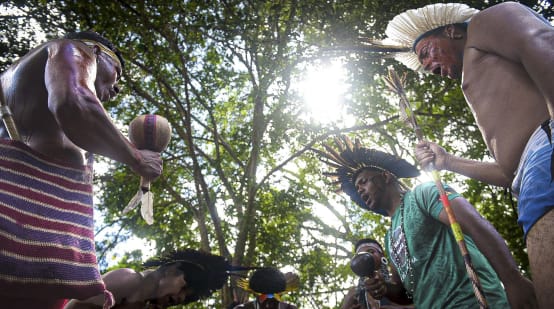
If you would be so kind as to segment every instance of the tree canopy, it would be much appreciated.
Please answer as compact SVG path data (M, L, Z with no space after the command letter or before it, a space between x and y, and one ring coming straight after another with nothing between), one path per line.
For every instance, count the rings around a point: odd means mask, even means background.
M138 188L139 179L126 166L98 158L109 167L96 177L98 202L96 207L104 219L96 224L99 232L109 230L106 236L97 240L97 251L104 270L115 245L132 235L154 241L157 254L184 247L200 249L227 257L235 265L263 265L290 268L300 274L301 290L288 296L287 301L300 304L304 308L337 308L348 287L355 282L348 265L353 243L360 238L373 237L383 242L388 219L358 209L346 196L335 193L321 172L327 169L310 149L319 147L339 133L360 138L365 145L397 154L413 162L414 133L399 120L396 99L387 91L382 79L389 65L402 72L407 68L391 60L353 52L328 52L327 47L356 45L361 37L382 38L387 22L397 14L407 9L420 7L433 1L339 1L289 0L267 1L240 0L138 1L10 1L11 13L1 16L2 70L40 40L31 24L36 24L50 39L70 31L93 29L109 38L121 51L126 62L120 96L104 106L123 129L137 115L153 113L163 116L172 124L172 140L164 154L164 174L151 185L155 198L153 225L147 225L136 211L124 216L120 213ZM491 160L457 82L408 72L408 93L426 137L439 142L449 151L472 159ZM344 109L355 120L324 123L309 119L298 85L308 66L329 66L334 61L341 61L348 73L348 94L342 98ZM514 203L505 190L443 172L445 179L453 184L503 235L523 272L528 272L528 263ZM224 307L233 300L233 291L244 298L233 281L215 297L189 308ZM138 266L144 258L140 248L131 252L119 253L117 266ZM544 1L524 1L550 19L554 14L552 6ZM468 5L481 9L499 2L465 1Z

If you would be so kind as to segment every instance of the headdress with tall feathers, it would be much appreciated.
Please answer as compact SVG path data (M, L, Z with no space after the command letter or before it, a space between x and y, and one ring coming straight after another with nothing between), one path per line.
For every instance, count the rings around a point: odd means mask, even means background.
M358 193L354 184L356 176L363 170L367 168L389 172L397 178L409 178L419 176L419 170L413 165L401 158L381 151L362 147L359 139L356 139L354 144L345 134L334 138L337 149L336 151L331 145L322 144L326 151L322 151L317 149L311 149L320 155L320 160L336 170L335 171L322 173L325 175L331 177L333 185L337 186L336 192L344 192L357 204L361 207L369 210L362 198Z
M456 3L436 3L417 9L411 9L394 17L388 24L385 33L387 37L382 40L378 40L370 39L363 43L366 50L372 52L379 52L384 53L384 57L393 57L414 71L419 71L423 69L413 49L414 43L428 32L447 25L467 22L479 11L464 4Z
M299 278L297 274L290 272L284 274L278 269L271 267L258 268L253 272L249 279L241 278L237 281L237 285L244 290L256 295L257 296L270 295L280 301L280 296L285 293L298 289L299 285Z

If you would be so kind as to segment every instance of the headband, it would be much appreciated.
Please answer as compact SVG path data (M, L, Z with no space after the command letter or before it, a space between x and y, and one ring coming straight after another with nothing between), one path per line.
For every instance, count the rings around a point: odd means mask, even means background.
M115 53L114 51L113 51L103 44L99 42L93 40L83 39L78 39L78 41L80 41L85 44L89 46L97 46L101 49L100 50L106 54L116 62L119 66L119 67L123 67L119 59Z

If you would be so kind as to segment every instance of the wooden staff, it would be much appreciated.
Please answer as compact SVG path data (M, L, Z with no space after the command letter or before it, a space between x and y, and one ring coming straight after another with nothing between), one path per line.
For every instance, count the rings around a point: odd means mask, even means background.
M5 102L5 100L2 86L0 84L0 115L1 117L8 134L10 138L14 140L21 141L21 138L18 131L12 116L12 114L9 107Z
M476 273L469 254L460 225L457 221L451 206L446 192L442 184L439 172L438 172L431 163L430 168L435 184L439 191L441 201L449 219L450 226L460 249L466 268L466 270L471 281L474 293L481 308L489 308L485 298L479 278ZM423 135L404 90L404 86L406 78L406 73L400 78L392 68L389 68L389 75L384 80L391 91L398 95L400 99L400 104L401 118L409 123L414 130L417 138L420 142L425 140Z

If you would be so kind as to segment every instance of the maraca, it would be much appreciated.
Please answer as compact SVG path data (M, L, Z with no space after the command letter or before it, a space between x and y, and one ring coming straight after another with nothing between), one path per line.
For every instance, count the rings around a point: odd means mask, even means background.
M129 125L129 137L132 143L139 149L145 149L157 152L162 152L167 146L170 140L171 134L171 127L167 119L161 116L152 114L137 116ZM150 189L150 183L141 177L141 181L139 190L124 209L122 214L125 214L135 207L142 202L141 211L141 215L148 224L153 224L153 195Z

